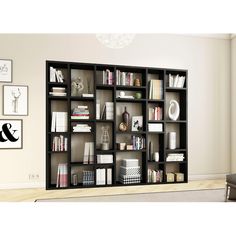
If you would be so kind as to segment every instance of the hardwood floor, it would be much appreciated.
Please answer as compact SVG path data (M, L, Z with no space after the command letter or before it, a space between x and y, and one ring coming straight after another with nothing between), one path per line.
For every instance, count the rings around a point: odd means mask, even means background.
M225 188L225 179L221 179L217 180L191 181L189 183L179 184L155 185L133 186L117 187L91 188L81 189L59 190L47 190L40 188L30 189L26 189L0 190L0 202L33 202L38 199L46 199L74 197L91 196L99 196L104 195L106 196L120 194L150 193L159 192L179 191L188 190L210 189Z

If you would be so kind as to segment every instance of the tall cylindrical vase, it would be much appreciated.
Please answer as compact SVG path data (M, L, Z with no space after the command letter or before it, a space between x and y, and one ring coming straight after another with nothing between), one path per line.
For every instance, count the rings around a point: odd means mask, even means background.
M176 132L169 132L169 149L176 149Z

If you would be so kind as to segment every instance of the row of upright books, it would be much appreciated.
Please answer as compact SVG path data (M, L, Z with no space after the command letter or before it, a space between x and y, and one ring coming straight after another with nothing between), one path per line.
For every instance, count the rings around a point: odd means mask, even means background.
M141 150L146 148L145 144L146 140L144 137L141 137L133 135L131 136L132 144L132 150Z
M69 113L65 112L52 112L51 130L51 132L67 132L67 114Z
M112 183L112 168L100 168L96 169L96 185L111 185Z
M102 111L100 111L100 106L102 105L98 104L96 106L96 119L109 120L113 120L114 118L114 103L112 102L105 102L104 106L103 107Z
M85 142L84 149L83 164L94 164L94 142Z
M58 70L52 67L50 67L50 82L55 82L62 83L64 82L64 78L63 74L61 70Z
M130 86L134 86L134 73L128 72L121 72L120 70L116 70L116 85L121 85L125 86L126 85Z
M163 111L162 107L158 107L158 106L156 107L149 107L149 120L155 120L159 121L157 120L162 120L163 118Z
M154 170L148 169L148 183L158 183L163 181L163 170Z
M85 186L94 185L95 181L93 180L95 179L94 176L94 171L87 170L83 170L82 182L83 186Z
M149 90L149 99L163 99L163 80L155 80L153 79L148 82Z
M68 180L68 168L67 163L59 163L58 166L57 173L57 177L56 186L57 188L62 187L68 187L67 178Z
M102 73L102 84L105 85L112 85L114 84L114 80L113 71L112 73L109 69L105 69L107 70L103 70L103 71L99 73ZM99 82L99 77L98 80Z
M67 151L68 149L68 138L63 136L64 135L59 135L61 136L54 136L53 139L52 151Z
M185 76L180 76L179 74L175 75L173 75L169 74L168 77L168 83L169 87L182 88L184 87L185 80Z

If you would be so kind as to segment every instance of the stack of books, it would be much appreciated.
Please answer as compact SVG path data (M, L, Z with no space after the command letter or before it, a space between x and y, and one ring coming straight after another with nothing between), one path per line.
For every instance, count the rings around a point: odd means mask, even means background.
M99 168L97 169L96 170L96 185L111 185L112 183L112 169L110 168L104 169L106 168Z
M85 142L84 150L83 163L84 164L94 164L94 142Z
M121 85L125 86L126 85L130 86L134 86L134 73L126 72L121 72L120 70L116 70L116 81L117 85Z
M162 99L163 97L163 81L161 80L150 80L149 83L149 99Z
M155 132L163 132L163 124L161 123L148 123L148 131Z
M131 137L133 150L141 150L146 148L145 143L146 145L145 141L147 140L143 137L140 137L133 135Z
M184 154L182 153L171 153L170 155L169 153L166 159L166 161L183 161L184 159Z
M162 120L163 118L163 109L160 107L153 107L155 108L150 107L149 110L149 120Z
M56 70L55 68L51 67L50 68L50 82L56 82L63 83L64 81L64 77L61 70Z
M48 93L50 94L48 95L55 96L66 96L67 95L66 90L66 88L62 87L52 87L52 91Z
M97 155L97 163L100 164L106 164L113 163L113 155L111 154L108 154L104 155Z
M64 135L59 135L61 136L54 136L53 138L53 142L52 151L67 151L68 147L68 138L63 136Z
M78 107L73 109L71 117L72 120L89 119L90 112L89 114L88 106L84 106L80 105Z
M77 125L73 126L73 132L91 132L91 128L93 128L87 124L75 124Z
M169 83L169 87L183 88L184 86L185 80L185 76L180 76L177 74L178 75L173 75L169 74L169 78L168 79Z
M148 169L148 183L158 183L163 181L163 170L154 170Z
M68 172L67 163L59 163L58 166L57 177L57 181L56 186L57 188L62 187L67 187L68 185L67 180L68 176Z
M83 176L82 180L83 186L95 185L94 184L94 171L83 170Z
M123 184L127 184L140 183L141 181L141 168L140 168L138 159L123 159L122 162L120 169L119 177L119 181Z
M67 112L52 112L51 130L51 132L67 132Z

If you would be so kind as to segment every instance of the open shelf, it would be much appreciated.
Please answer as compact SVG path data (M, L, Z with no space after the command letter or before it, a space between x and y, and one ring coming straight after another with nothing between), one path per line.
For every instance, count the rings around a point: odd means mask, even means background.
M187 114L188 74L186 70L115 65L53 61L46 61L46 189L64 189L91 188L144 185L176 184L188 182L188 118ZM138 163L141 182L125 184L120 182L121 168L124 159L137 159ZM65 125L67 132L51 132L52 112L62 112L67 114ZM60 163L66 164L68 173L66 179L67 187L56 187L57 179L57 168ZM168 114L169 104L173 98L180 104L180 115L176 121L169 120ZM185 76L184 88L169 87L169 74L176 76ZM64 78L63 83L51 82L50 77L50 67L62 71ZM183 174L184 178L182 182L167 182L167 176L168 172L178 174ZM177 140L176 149L169 149L168 132L176 132ZM120 124L124 121L122 115L126 108L129 114L128 130L122 133ZM66 96L49 96L54 87L65 87ZM62 149L55 145L55 140L61 137L69 142L67 148ZM106 180L104 184L96 185L97 177L100 170L105 171ZM185 155L183 161L166 161L169 154ZM104 129L107 129L109 140L109 146L103 145L107 142L101 139ZM87 174L93 176L92 184L88 185L83 184ZM156 182L150 181L150 173L161 175L163 180L153 178ZM86 117L90 119L73 119L70 115ZM84 159L89 156L91 164L84 164ZM73 179L76 175L78 179L78 185L73 185ZM148 131L151 125L154 130L163 130L162 132ZM93 94L93 97L82 97L82 94ZM122 98L118 96L133 96L134 99ZM134 150L126 150L127 145L133 146ZM99 163L105 155L107 159L102 161L111 163ZM85 151L85 142L89 150L89 155ZM111 172L111 181L107 179L107 174ZM171 160L178 159L173 155ZM68 150L66 151L51 151L53 150ZM82 82L81 91L78 89ZM155 127L155 123L161 123ZM72 132L74 128L78 132ZM143 122L140 127L140 120ZM84 129L80 127L89 127Z

